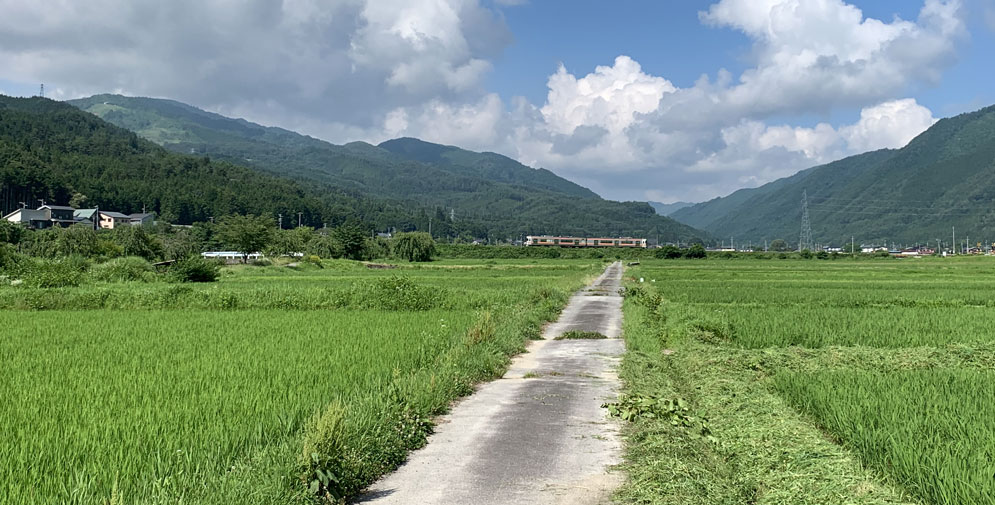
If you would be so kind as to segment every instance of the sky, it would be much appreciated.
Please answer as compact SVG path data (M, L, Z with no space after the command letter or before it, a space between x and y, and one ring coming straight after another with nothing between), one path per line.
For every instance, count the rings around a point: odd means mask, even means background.
M702 201L784 177L803 169L869 150L901 147L937 120L994 104L995 1L989 0L672 0L668 1L508 0L112 0L36 2L0 0L0 94L34 95L42 82L49 98L66 99L107 92L174 99L229 116L293 130L336 143L359 140L375 143L402 136L507 155L530 166L547 168L614 200Z

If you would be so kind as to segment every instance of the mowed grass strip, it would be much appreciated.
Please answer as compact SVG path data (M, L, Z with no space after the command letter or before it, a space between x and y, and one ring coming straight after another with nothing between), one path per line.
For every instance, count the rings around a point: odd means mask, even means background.
M776 375L774 382L778 391L795 406L814 417L818 423L861 456L862 460L927 503L942 505L979 505L995 503L995 401L995 372L988 370L920 370L884 373L864 371L857 372L837 370L812 373L781 373Z
M157 497L176 500L196 496L241 458L250 457L254 450L292 438L305 421L337 397L344 400L384 388L395 377L433 366L446 349L463 344L461 337L477 318L474 312L433 310L422 312L347 311L341 312L224 312L198 311L0 312L0 363L0 388L5 392L0 407L0 495L5 503L100 503L109 497L116 482L129 504Z

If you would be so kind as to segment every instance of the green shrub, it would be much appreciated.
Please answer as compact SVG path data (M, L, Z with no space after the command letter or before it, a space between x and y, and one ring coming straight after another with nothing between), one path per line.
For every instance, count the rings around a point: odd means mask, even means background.
M94 280L104 282L125 282L138 281L149 282L155 279L154 269L150 263L141 257L130 256L112 259L104 263L96 265L91 269L91 276Z
M684 254L685 258L694 259L702 259L707 257L707 254L704 248L701 244L693 244Z
M40 288L57 288L78 286L83 283L89 265L84 258L73 256L58 260L38 260L24 270L24 281L27 286Z
M314 265L322 269L324 266L320 257L316 255L307 255L303 257L303 262Z
M656 258L661 259L676 259L681 258L683 254L681 250L677 247L672 245L666 245L656 250L654 254Z
M207 259L199 256L191 256L174 264L170 270L170 273L174 280L181 282L215 282L220 276L220 263L214 260Z

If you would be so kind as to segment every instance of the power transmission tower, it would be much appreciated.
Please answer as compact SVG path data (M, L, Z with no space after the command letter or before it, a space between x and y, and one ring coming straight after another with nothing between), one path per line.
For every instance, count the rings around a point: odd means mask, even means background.
M40 84L39 96L43 98L45 97L44 84Z
M812 248L812 236L807 199L807 190L803 190L802 207L802 217L799 244L799 251Z

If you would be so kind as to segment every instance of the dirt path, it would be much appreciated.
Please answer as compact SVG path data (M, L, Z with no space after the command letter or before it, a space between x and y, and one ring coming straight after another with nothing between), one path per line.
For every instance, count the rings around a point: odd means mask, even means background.
M624 348L621 333L621 298L617 295L623 269L621 263L612 264L592 285L573 296L557 322L545 329L544 340L532 342L526 353L516 358L503 378L483 385L444 417L424 448L413 453L406 464L374 485L354 503L411 505L604 504L623 477L609 468L620 462L621 447L617 423L607 418L601 404L616 397L619 385L615 371ZM601 340L552 340L569 330L597 331L612 338Z

